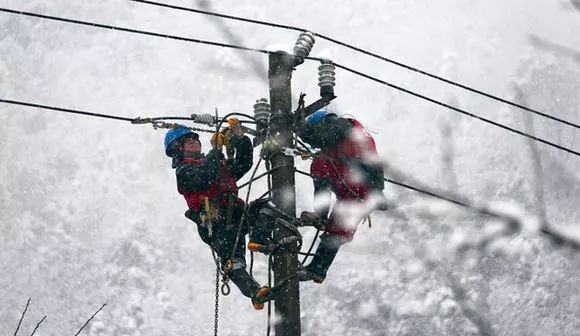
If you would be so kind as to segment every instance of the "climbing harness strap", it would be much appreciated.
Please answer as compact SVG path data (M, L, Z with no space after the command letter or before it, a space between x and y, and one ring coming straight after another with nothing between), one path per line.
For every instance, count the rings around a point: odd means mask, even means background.
M228 202L226 216L226 227L228 227L231 225L233 218L234 205L235 201L234 196L232 193L228 193L227 198L228 198ZM239 224L242 225L242 223Z

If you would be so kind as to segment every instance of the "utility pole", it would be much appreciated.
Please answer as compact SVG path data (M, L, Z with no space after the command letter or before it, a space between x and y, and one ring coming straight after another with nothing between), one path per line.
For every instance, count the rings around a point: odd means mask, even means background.
M295 56L281 52L269 54L269 79L271 111L270 120L270 134L280 147L292 147L293 134L291 82L292 72L295 65ZM272 200L275 206L289 215L295 217L296 212L295 205L295 186L294 157L285 155L282 151L278 150L270 155L271 167L278 167L272 174ZM301 336L299 283L293 278L287 281L275 297L275 310L279 320L275 327L275 336ZM298 255L288 249L286 253L273 255L274 282L277 283L295 274L298 268ZM293 235L288 229L281 227L274 229L273 233L275 241L279 241L286 237Z
M274 149L269 154L270 167L275 170L271 173L272 181L272 201L276 207L290 216L296 217L295 201L296 199L294 157L285 154L281 148L292 148L294 144L293 134L296 123L303 122L303 118L313 112L329 104L330 100L335 99L333 87L335 83L334 72L335 68L330 60L322 60L318 69L320 92L321 98L307 107L303 106L302 94L300 112L295 115L292 110L292 104L291 81L294 68L303 63L314 45L314 34L307 32L302 32L296 42L293 54L278 52L269 54L269 70L268 70L270 98L269 114L266 99L256 101L255 109L257 128L260 134L255 145L263 140L264 133L259 130L266 124L269 116L269 134L275 144ZM273 258L274 283L282 288L277 288L275 296L275 310L278 320L275 326L275 336L301 336L299 283L294 276L298 269L297 242L292 246L284 249L284 253L274 253ZM296 235L284 226L274 227L273 236L275 241L281 241L288 237Z

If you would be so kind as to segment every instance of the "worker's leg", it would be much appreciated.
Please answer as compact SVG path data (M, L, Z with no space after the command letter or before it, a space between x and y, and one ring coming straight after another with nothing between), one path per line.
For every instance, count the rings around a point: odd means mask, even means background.
M243 209L236 208L232 220L234 225L226 225L216 231L218 234L214 240L216 244L216 251L222 262L222 267L225 273L240 290L243 295L252 299L252 303L256 309L263 309L263 299L268 294L269 289L265 287L261 287L258 283L247 271L245 257L245 235L247 231L243 226L240 231L240 221L243 215Z
M321 239L311 263L298 272L298 277L299 281L307 281L312 280L318 283L322 283L326 277L327 273L335 258L341 245L352 241L358 225L362 220L364 213L360 207L360 202L341 202L336 204L327 222L326 232L321 237Z
M341 245L344 243L341 237L326 233L321 236L320 242L310 264L297 272L297 277L299 281L307 281L312 280L317 283L322 283L326 277L327 273L337 254Z
M250 238L248 245L249 250L257 252L264 252L265 247L271 242L269 241L274 221L276 217L276 213L272 210L268 204L268 199L264 200L258 200L250 203L248 211L249 216Z

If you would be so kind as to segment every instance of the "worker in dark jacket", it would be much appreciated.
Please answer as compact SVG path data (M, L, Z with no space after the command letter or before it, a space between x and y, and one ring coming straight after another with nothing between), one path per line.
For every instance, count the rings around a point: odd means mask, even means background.
M235 182L251 169L253 158L253 147L249 138L244 135L238 121L232 128L233 134L229 146L235 154L231 159L226 159L222 153L225 138L222 133L214 133L211 142L213 148L205 156L201 151L202 147L198 135L185 126L181 126L168 131L165 138L166 154L173 159L172 167L176 169L178 192L184 196L189 208L185 215L197 224L198 232L202 240L215 251L226 274L236 285L244 295L251 298L255 309L262 309L270 288L260 286L246 270L245 251L245 236L248 231L247 226L241 222L244 211L245 204L237 195L238 189ZM243 225L239 234L240 225Z
M384 184L384 175L382 165L379 160L374 140L365 128L356 119L339 118L336 114L320 109L307 118L304 124L299 126L298 133L303 140L313 147L322 149L313 160L310 170L314 185L315 206L314 213L304 212L300 218L305 222L319 222L310 224L319 227L325 226L325 231L321 236L321 241L310 264L300 270L297 277L302 281L313 280L318 283L323 282L340 246L352 240L358 224L375 209L386 210L386 201L383 194ZM337 201L330 215L330 192L335 194Z

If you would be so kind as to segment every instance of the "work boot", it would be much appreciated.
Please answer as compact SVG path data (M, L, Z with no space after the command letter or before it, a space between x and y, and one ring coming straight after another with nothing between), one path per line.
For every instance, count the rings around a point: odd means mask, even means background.
M245 263L238 260L228 260L225 265L225 270L227 277L231 279L234 284L238 287L243 295L250 298L254 297L260 288L259 284L256 281L247 271L245 267Z
M258 200L251 202L249 208L250 232L249 236L248 249L255 252L269 253L268 243L272 225L274 221L274 214L272 210L268 208L268 204L267 200Z
M253 252L260 252L266 254L271 254L274 250L276 245L272 244L262 244L258 242L252 241L250 241L247 246L248 250L252 251Z
M266 254L270 254L274 253L277 249L281 248L285 248L291 251L296 250L295 252L299 252L302 242L301 236L289 236L282 239L276 243L265 244L261 244L251 241L248 244L248 250L255 252L260 252Z
M262 310L264 307L265 302L269 301L272 299L271 292L270 288L266 286L258 289L258 290L254 295L251 300L252 300L252 303L255 310Z
M342 243L341 238L327 234L323 234L321 241L316 251L316 254L313 258L310 264L304 267L297 272L297 277L298 281L308 281L312 280L316 283L321 283L325 280L327 272L333 261Z
M325 279L326 275L321 275L309 270L308 267L305 267L297 271L296 275L297 279L299 282L312 281L319 284L323 282Z
M300 221L302 222L302 226L312 226L320 230L324 231L326 227L327 221L316 214L317 213L307 211L303 211L300 216Z

